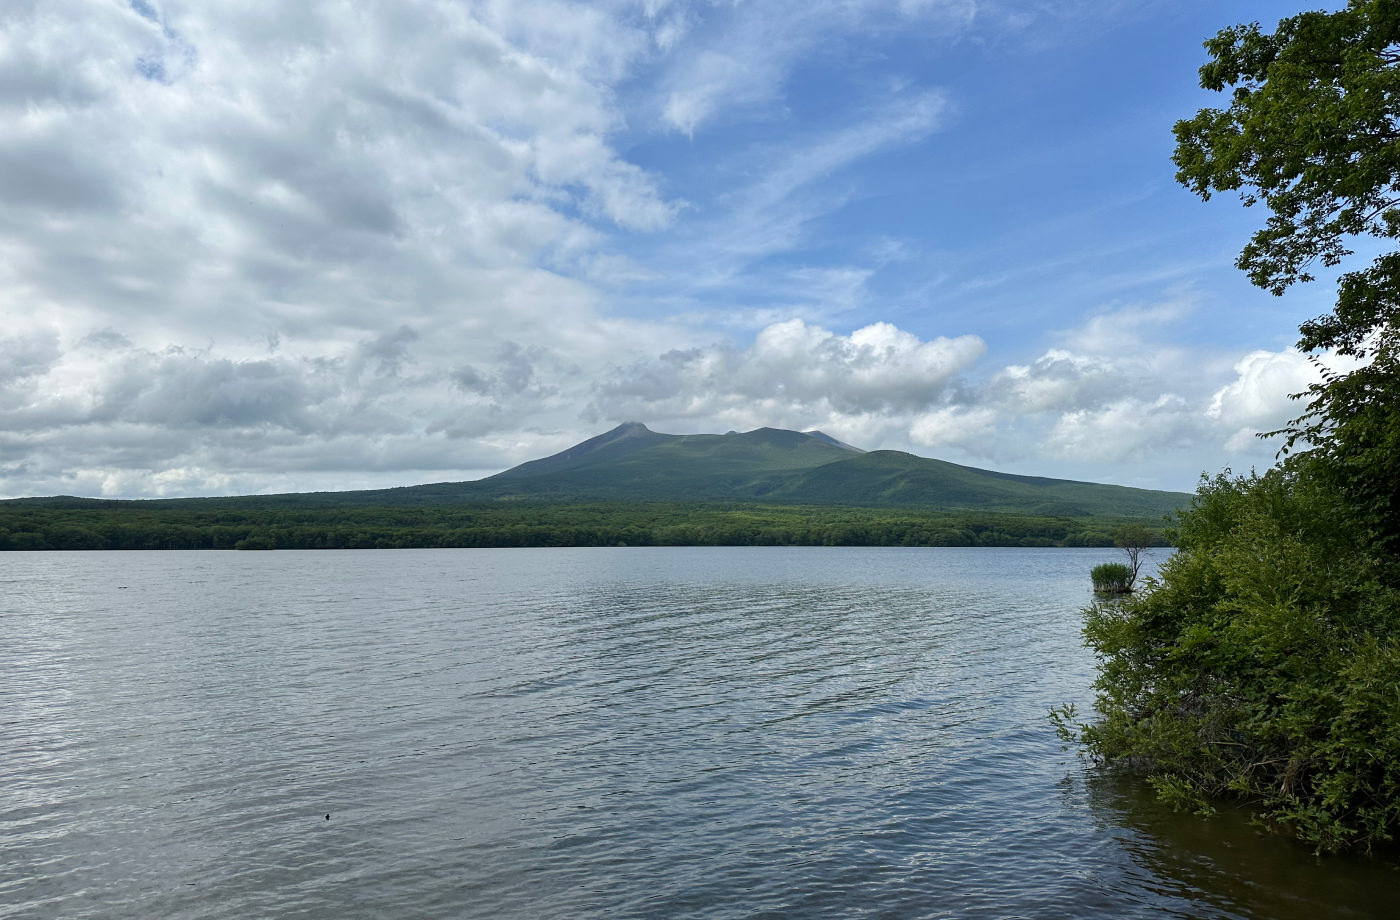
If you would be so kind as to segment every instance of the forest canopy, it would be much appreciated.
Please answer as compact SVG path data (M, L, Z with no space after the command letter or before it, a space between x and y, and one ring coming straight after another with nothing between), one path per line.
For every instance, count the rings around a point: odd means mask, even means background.
M49 499L0 503L0 550L187 549L328 549L454 547L748 545L931 546L1112 546L1115 532L1136 520L1100 516L1072 517L809 506L659 503L527 502L466 505L407 506L290 504L273 506L236 499L160 503ZM1159 527L1149 531L1154 544L1166 544Z

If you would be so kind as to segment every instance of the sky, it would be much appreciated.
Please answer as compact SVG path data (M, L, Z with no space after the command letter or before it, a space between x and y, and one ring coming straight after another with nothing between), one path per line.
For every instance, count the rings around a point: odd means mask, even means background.
M1269 467L1279 445L1253 436L1288 422L1316 369L1293 348L1299 322L1329 310L1334 291L1324 280L1275 297L1252 287L1233 260L1265 214L1223 194L1205 203L1174 182L1172 123L1222 99L1197 86L1205 39L1239 21L1272 25L1305 7L1263 0L599 0L192 2L181 0L6 0L0 21L0 495L155 497L353 489L475 479L560 450L628 420L680 435L771 427L822 431L864 449L894 449L1000 471L1189 491L1202 473Z

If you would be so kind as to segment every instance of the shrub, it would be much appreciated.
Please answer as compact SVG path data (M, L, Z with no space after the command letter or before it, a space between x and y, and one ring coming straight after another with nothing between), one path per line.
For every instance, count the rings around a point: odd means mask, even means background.
M1229 796L1251 803L1263 819L1288 828L1320 849L1337 850L1394 840L1400 828L1400 593L1376 577L1385 568L1368 533L1304 463L1291 470L1275 469L1261 477L1206 479L1177 527L1177 550L1143 594L1087 609L1084 636L1101 661L1096 690L1097 723L1072 725L1073 711L1063 709L1056 719L1066 737L1078 737L1095 759L1144 769L1161 797L1175 804L1208 813L1214 797Z

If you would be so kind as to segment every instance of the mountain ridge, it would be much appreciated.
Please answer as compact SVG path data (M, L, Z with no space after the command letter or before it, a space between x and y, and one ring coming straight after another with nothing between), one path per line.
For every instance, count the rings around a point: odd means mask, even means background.
M493 504L504 502L707 503L855 507L947 512L988 512L1083 517L1104 515L1158 519L1189 503L1189 494L991 471L893 450L864 451L819 431L800 432L766 426L742 433L677 435L654 432L641 422L626 422L557 453L526 462L484 479L360 491L295 493L209 498L151 499L128 502L67 497L12 499L8 503L74 507L137 504L150 507L215 506L279 507L347 505L423 506Z
M874 507L905 507L944 511L1004 511L1038 514L1161 516L1187 504L1189 494L991 471L893 450L863 451L818 431L802 432L771 428L721 435L670 435L653 432L640 422L629 422L552 456L524 464L477 482L481 491L541 497L565 495L593 499L692 500L696 499Z

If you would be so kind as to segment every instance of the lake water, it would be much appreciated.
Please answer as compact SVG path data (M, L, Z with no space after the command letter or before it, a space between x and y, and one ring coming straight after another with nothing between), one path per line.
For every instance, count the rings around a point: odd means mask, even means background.
M1065 700L1088 705L1094 662L1079 640L1079 610L1088 600L1088 570L1111 550L699 548L228 553L0 553L0 917L51 918L845 918L1301 918L1394 917L1400 903L1400 873L1383 861L1324 859L1229 815L1208 822L1164 811L1134 783L1094 774L1059 747L1045 712Z

